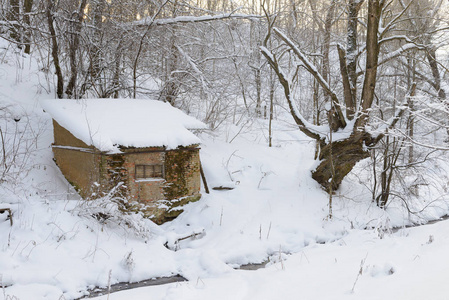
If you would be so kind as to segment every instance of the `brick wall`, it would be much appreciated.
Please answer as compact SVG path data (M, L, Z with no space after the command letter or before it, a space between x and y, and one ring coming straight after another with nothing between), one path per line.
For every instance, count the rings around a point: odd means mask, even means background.
M180 148L180 149L166 152L165 162L166 170L166 179L168 184L164 187L164 194L166 199L176 199L182 197L195 195L199 194L201 182L200 173L200 169L199 148L192 148L186 149Z
M101 187L100 188L103 194L108 193L113 189L117 187L120 183L124 184L117 192L114 196L119 196L124 198L128 198L130 194L128 186L129 177L129 173L125 166L125 159L124 155L120 154L106 155L103 154L101 157L101 162L99 166Z
M129 175L129 179L127 183L130 193L130 200L135 200L144 204L149 204L151 201L164 199L163 188L166 182L164 179L155 179L150 181L146 180L136 180L135 175L135 165L164 164L165 158L165 153L162 147L157 148L149 148L129 149L123 150L127 153L124 155L125 161L124 167L127 169Z

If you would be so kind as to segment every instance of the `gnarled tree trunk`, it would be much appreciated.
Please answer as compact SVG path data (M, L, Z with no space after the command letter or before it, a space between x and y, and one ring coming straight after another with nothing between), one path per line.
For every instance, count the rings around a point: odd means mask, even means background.
M383 136L372 137L365 129L368 119L368 114L373 102L374 92L376 86L379 51L379 37L378 32L382 9L385 4L385 0L368 0L368 21L366 33L366 61L364 79L361 98L357 106L353 101L356 96L356 77L354 70L354 62L357 58L356 54L357 32L356 20L358 12L363 0L350 0L351 8L348 23L348 55L343 55L344 50L340 47L339 52L341 60L342 74L345 85L345 101L351 113L343 114L342 107L337 96L326 81L313 64L302 52L297 45L284 34L274 27L273 31L287 45L301 62L304 67L317 81L331 100L331 108L328 112L329 123L327 132L323 132L323 128L318 129L309 123L294 107L291 92L291 81L288 77L287 72L283 71L275 55L266 48L266 41L261 50L263 54L276 74L283 88L292 115L300 130L308 136L318 141L320 145L319 165L312 173L312 177L325 189L331 193L339 187L343 179L353 168L357 162L369 157L368 147L375 145ZM342 129L352 133L342 139L332 140L332 133ZM265 42L270 36L272 23L269 22L270 30ZM398 121L395 117L392 127ZM354 107L359 107L359 111L355 112ZM348 122L355 117L355 122Z
M323 145L319 156L320 163L314 171L312 171L312 178L316 181L326 190L334 190L338 189L343 179L353 168L358 162L370 156L370 154L367 148L364 144L366 139L371 139L366 135L359 134L355 135L351 135L349 138L339 141L335 141L331 143Z

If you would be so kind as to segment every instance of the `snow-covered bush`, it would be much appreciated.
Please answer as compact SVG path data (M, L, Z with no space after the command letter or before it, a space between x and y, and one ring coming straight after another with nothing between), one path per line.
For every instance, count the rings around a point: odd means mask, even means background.
M145 223L151 221L145 220L140 212L135 212L129 208L128 200L117 193L122 185L121 183L115 187L106 195L97 199L81 200L72 212L82 217L94 219L104 226L117 226L122 227L125 231L134 233L139 236L147 236L149 232L148 227Z

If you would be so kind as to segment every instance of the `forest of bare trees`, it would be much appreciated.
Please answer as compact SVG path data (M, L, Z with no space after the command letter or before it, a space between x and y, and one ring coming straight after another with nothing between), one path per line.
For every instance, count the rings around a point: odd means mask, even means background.
M369 159L372 177L368 185L378 206L385 207L390 197L417 193L417 186L429 184L414 171L440 151L446 150L449 130L447 95L448 65L447 53L449 21L446 4L443 0L250 0L235 1L215 0L194 1L174 0L77 0L1 0L0 37L8 41L11 48L37 58L41 71L46 72L51 89L57 98L151 98L166 101L187 112L195 114L214 129L226 122L240 123L243 118L276 118L275 111L288 110L298 129L316 142L316 158L320 163L311 175L331 196L339 188L342 181L360 160ZM267 142L271 146L271 126Z

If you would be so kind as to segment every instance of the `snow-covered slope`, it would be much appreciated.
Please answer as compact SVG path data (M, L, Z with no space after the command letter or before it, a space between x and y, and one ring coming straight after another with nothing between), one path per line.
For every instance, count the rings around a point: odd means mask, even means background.
M181 274L188 282L139 289L110 295L109 299L397 299L447 299L449 273L447 253L449 249L449 222L391 232L387 228L440 217L449 211L444 193L431 195L435 201L428 205L425 198L415 204L418 209L427 206L421 214L411 215L401 202L393 203L384 211L372 204L369 192L358 180L367 174L363 163L344 183L341 191L334 196L333 219L328 219L328 195L309 177L313 165L314 143L284 121L290 117L280 114L274 124L274 148L266 146L267 120L256 119L239 126L225 123L218 132L202 134L202 163L210 187L232 187L232 190L212 190L199 201L188 205L175 221L158 226L136 214L130 215L121 213L113 202L103 199L86 203L78 198L52 161L52 127L50 117L42 111L37 101L53 97L32 58L8 53L0 65L0 103L2 108L1 129L9 144L16 146L15 160L7 163L12 166L0 187L0 206L11 207L14 223L12 227L3 213L0 217L0 299L73 299L87 294L89 288L122 282ZM255 271L235 270L242 264L268 262L266 268ZM97 212L108 212L112 218L100 222L94 217ZM199 232L198 238L183 238Z

